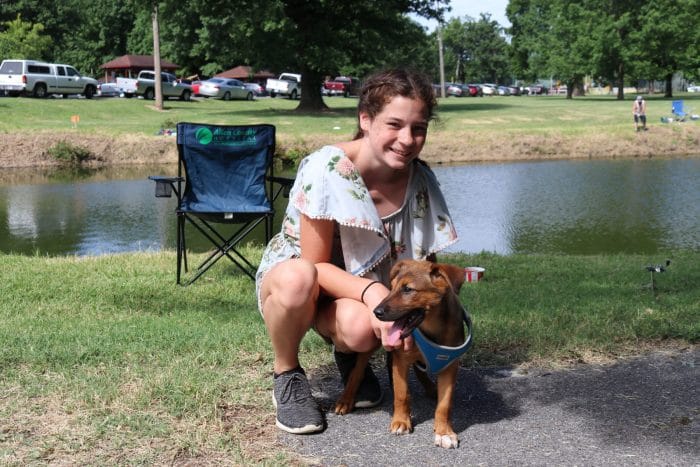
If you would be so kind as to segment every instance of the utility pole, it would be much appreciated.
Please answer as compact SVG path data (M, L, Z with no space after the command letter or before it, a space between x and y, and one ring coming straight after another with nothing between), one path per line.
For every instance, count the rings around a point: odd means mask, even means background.
M159 110L163 110L162 80L161 73L161 66L159 30L158 3L156 0L153 5L152 16L153 40L154 73L155 99L155 107Z
M438 19L438 24L436 29L438 42L439 53L440 81L440 97L445 98L445 86L444 65L443 48L441 32L441 19ZM440 1L436 0L436 10L439 10L439 5Z

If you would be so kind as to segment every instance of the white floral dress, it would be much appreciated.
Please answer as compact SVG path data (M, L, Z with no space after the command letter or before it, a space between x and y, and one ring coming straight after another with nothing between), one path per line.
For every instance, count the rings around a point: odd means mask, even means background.
M457 236L443 196L433 172L424 164L416 161L412 164L409 184L403 204L397 211L383 218L379 217L368 190L354 165L341 149L335 146L325 146L302 160L300 164L280 232L271 239L265 250L256 275L256 287L258 294L265 273L281 261L301 256L300 241L300 218L302 214L314 219L334 220L336 224L332 262L354 275L371 277L388 284L388 274L392 265L400 259L424 259L456 242Z

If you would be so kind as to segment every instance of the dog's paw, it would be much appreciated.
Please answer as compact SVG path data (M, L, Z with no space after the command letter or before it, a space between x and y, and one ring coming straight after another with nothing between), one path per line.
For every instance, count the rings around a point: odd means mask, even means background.
M455 433L441 435L436 433L434 438L434 442L435 446L436 446L448 449L453 449L459 447L459 439Z
M353 410L354 406L354 401L346 401L341 398L336 402L335 409L335 413L338 415L344 415L349 413Z
M408 421L404 420L392 420L390 427L391 433L398 435L407 434L413 431L412 425L408 419Z

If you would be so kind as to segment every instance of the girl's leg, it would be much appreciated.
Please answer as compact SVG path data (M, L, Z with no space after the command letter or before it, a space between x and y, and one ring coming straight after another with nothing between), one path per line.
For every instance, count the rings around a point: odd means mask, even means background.
M310 262L300 259L291 259L275 266L264 277L260 292L264 319L270 338L275 356L274 367L274 372L278 374L299 366L298 354L300 342L313 323L319 291L315 266Z

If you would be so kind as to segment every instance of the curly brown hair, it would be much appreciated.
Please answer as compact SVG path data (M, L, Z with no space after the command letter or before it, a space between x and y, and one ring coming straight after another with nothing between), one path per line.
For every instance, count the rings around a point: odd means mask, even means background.
M394 68L381 71L372 75L364 82L360 94L357 112L358 116L358 126L354 139L359 139L363 137L364 133L360 126L359 113L366 113L372 120L381 112L386 104L393 98L397 96L406 97L423 101L425 105L425 116L428 121L433 120L437 101L433 87L428 77L422 73L410 69Z

